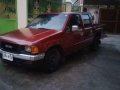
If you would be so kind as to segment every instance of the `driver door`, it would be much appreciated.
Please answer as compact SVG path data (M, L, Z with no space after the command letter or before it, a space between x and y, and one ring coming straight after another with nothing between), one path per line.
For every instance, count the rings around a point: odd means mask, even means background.
M72 14L70 18L69 25L68 23L66 34L67 39L66 43L70 44L68 46L69 49L68 49L71 53L71 51L74 52L78 50L82 47L83 44L82 43L84 40L84 35L83 28L81 22L80 15L78 14Z

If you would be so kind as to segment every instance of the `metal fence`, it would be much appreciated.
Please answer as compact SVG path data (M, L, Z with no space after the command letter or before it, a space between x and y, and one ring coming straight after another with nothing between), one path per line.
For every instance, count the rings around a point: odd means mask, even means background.
M16 16L16 3L15 5L16 0L0 0L0 17L3 18L15 18Z
M41 13L48 12L57 12L62 10L62 0L28 0L28 17L31 18L36 16Z

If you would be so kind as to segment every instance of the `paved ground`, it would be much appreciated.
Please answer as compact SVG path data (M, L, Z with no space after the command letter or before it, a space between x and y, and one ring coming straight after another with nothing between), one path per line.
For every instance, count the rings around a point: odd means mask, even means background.
M100 50L96 52L91 52L87 50L80 52L69 57L67 62L66 65L56 72L51 74L45 74L38 70L31 70L17 67L7 66L3 66L0 62L0 90L120 90L120 36L116 35L108 35L108 37L102 40L102 44Z

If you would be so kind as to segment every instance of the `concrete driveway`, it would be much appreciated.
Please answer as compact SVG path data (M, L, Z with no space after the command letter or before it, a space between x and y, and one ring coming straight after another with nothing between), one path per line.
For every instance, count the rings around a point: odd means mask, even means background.
M46 74L42 72L39 70L35 70L27 69L20 67L4 66L1 62L0 65L0 90L120 90L120 35L107 35L109 36L103 39L102 38L102 43L100 48L98 51L94 52L88 51L90 50L85 50L72 55L67 58L67 61L65 65L59 70L58 71L51 74Z

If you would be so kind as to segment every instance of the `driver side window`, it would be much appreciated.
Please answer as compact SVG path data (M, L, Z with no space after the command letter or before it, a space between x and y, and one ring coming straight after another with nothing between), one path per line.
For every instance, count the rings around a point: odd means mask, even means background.
M80 16L78 15L72 15L71 18L71 24L74 25L80 26Z
M80 30L80 23L81 25L80 21L80 17L79 14L72 14L70 20L69 25L68 23L67 31L72 31L72 26L77 26Z

